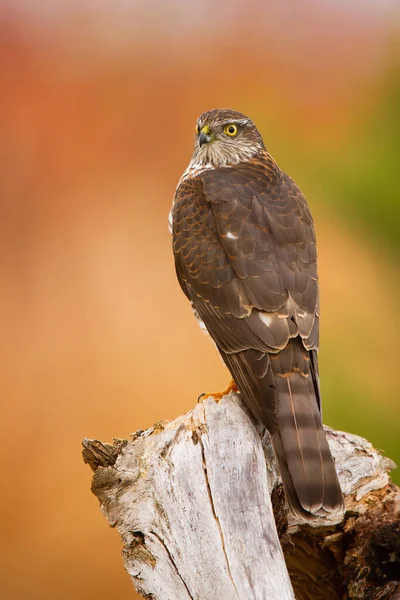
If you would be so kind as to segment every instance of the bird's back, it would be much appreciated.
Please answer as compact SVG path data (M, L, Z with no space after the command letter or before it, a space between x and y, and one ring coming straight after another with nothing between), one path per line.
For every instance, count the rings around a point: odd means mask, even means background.
M343 510L343 498L321 421L317 356L319 323L317 260L314 226L308 205L297 185L283 173L265 150L260 150L253 158L231 166L214 167L210 165L186 173L177 189L172 215L173 245L178 278L196 313L215 342L245 401L254 415L270 431L289 505L293 512L305 518Z

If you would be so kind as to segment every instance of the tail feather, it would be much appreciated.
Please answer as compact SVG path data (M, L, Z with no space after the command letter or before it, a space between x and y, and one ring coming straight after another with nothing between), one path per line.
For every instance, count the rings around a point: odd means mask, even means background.
M299 500L304 509L310 512L314 512L320 509L323 502L324 490L323 466L317 430L314 417L311 408L307 391L300 388L306 388L307 381L301 381L301 375L296 373L277 382L279 402L278 407L278 424L279 434L284 452L289 473L291 477Z
M312 519L314 515L321 515L343 511L344 502L334 464L326 438L321 419L318 377L315 351L305 349L299 337L290 340L285 348L275 354L250 350L229 354L219 350L246 402L255 417L266 426L270 433L274 450L278 463L289 507L294 514L306 519Z
M272 436L273 446L279 466L289 506L294 513L310 519L315 514L323 515L327 513L343 511L343 497L335 468L323 427L317 399L317 392L310 369L307 352L302 346L294 341L289 352L296 354L288 371L285 363L288 357L284 355L286 349L271 358L278 401L277 417L278 425L276 433Z

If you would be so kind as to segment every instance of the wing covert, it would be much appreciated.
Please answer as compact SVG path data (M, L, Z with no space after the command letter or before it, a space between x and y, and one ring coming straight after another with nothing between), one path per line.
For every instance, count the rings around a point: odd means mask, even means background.
M232 352L240 350L247 339L247 348L258 348L253 335L270 351L281 349L293 335L300 334L307 349L318 347L318 291L316 245L313 223L306 201L295 183L272 163L264 161L250 161L243 165L210 170L181 184L177 191L173 215L174 251L179 278L185 281L187 292L194 304L206 303L202 309L204 322L219 315L231 316L241 319L242 323L231 323L238 331L227 336L227 325L220 322L211 326L217 341Z

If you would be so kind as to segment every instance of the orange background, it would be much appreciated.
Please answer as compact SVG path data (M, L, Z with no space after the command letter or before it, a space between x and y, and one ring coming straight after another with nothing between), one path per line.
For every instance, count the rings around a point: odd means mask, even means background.
M400 461L397 326L399 316L396 259L398 255L398 159L395 127L400 124L396 43L400 20L393 1L363 0L353 3L306 0L279 3L243 0L212 2L85 2L41 0L35 3L3 2L0 24L0 249L2 446L1 596L8 599L136 598L122 563L118 533L109 529L90 490L91 473L80 458L80 441L85 436L108 441L191 409L201 391L221 388L229 378L212 344L201 334L175 278L167 217L177 181L190 159L195 121L200 112L215 107L232 107L255 119L268 147L282 168L293 176L306 194L316 220L322 293L321 372L325 423L365 436L394 459Z

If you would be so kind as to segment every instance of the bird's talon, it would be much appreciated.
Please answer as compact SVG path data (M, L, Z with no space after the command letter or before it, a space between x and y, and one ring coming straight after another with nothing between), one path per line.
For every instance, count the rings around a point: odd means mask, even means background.
M216 403L219 403L222 398L227 395L232 391L238 392L238 389L233 379L232 379L228 385L221 392L217 392L203 393L198 397L198 402L205 399L205 398L212 397Z

